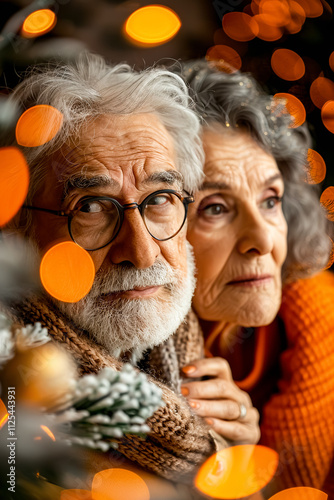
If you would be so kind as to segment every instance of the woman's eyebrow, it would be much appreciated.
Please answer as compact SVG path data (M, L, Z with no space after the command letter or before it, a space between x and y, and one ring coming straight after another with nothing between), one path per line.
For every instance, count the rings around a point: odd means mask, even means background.
M282 172L279 172L275 174L266 179L263 183L264 188L265 187L269 186L269 185L277 180L279 180L284 181L283 177L281 173Z
M231 190L231 186L226 183L222 182L205 182L199 187L199 191L212 189L221 190Z

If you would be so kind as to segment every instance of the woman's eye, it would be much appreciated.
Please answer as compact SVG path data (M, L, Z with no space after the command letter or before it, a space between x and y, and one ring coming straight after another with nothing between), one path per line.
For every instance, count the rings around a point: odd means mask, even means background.
M203 215L208 216L218 216L222 214L227 212L227 210L225 206L221 204L211 204L207 206L199 209L199 211L203 213Z
M282 201L282 197L276 196L272 196L266 199L260 204L261 208L263 208L267 210L271 210L277 207Z

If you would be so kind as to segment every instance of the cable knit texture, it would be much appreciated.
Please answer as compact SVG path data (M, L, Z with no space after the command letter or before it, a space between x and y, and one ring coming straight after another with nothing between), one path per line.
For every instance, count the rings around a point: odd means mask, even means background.
M324 272L312 278L298 281L284 288L282 304L279 315L284 324L288 347L281 355L280 361L281 369L281 376L278 382L279 393L272 396L264 408L261 429L262 434L261 443L276 449L280 453L281 465L281 473L278 478L283 487L302 486L310 486L332 493L334 499L334 473L329 471L333 462L334 448L334 276L329 272Z
M159 408L148 421L151 431L145 439L137 436L127 436L119 441L118 451L132 461L168 479L187 483L191 481L199 465L215 451L215 443L209 428L202 419L193 413L185 399L169 388L180 388L180 362L184 365L203 356L203 345L202 334L195 316L191 311L186 320L175 334L164 344L152 350L148 359L149 379L162 388L165 407ZM18 306L15 313L21 324L39 322L48 329L50 336L69 351L77 363L80 374L95 373L105 366L110 366L119 369L122 363L108 355L105 350L87 337L84 332L77 332L65 317L43 298L34 298ZM156 378L161 373L165 384Z

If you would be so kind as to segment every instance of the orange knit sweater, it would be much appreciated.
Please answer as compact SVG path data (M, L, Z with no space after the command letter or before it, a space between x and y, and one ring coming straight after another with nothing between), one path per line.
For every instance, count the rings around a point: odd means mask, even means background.
M274 382L277 390L264 404L261 417L261 443L277 450L280 456L280 464L277 474L277 479L280 489L296 486L310 486L334 495L334 475L332 470L334 453L334 275L327 271L309 279L301 280L285 287L283 291L282 303L278 316L284 325L287 346L281 353L279 359L280 374ZM250 393L266 383L266 372L270 355L270 335L275 324L280 324L276 321L271 326L255 329L255 351L253 368L245 379L236 383Z

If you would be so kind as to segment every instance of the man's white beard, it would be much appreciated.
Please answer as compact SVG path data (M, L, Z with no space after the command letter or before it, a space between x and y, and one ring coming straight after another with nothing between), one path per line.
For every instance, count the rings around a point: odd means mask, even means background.
M194 259L191 246L187 242L187 274L185 278L180 272L175 270L165 261L157 261L151 268L143 269L120 265L114 266L106 271L97 272L92 289L86 297L74 304L65 303L54 299L59 309L79 327L85 330L96 342L105 347L112 356L119 357L121 353L131 352L133 360L139 359L144 351L162 343L175 332L185 318L191 306L191 302L195 287L194 273L195 269ZM156 297L150 297L143 299L126 299L119 297L110 301L102 299L101 295L129 290L139 287L155 286L163 285L163 293Z

